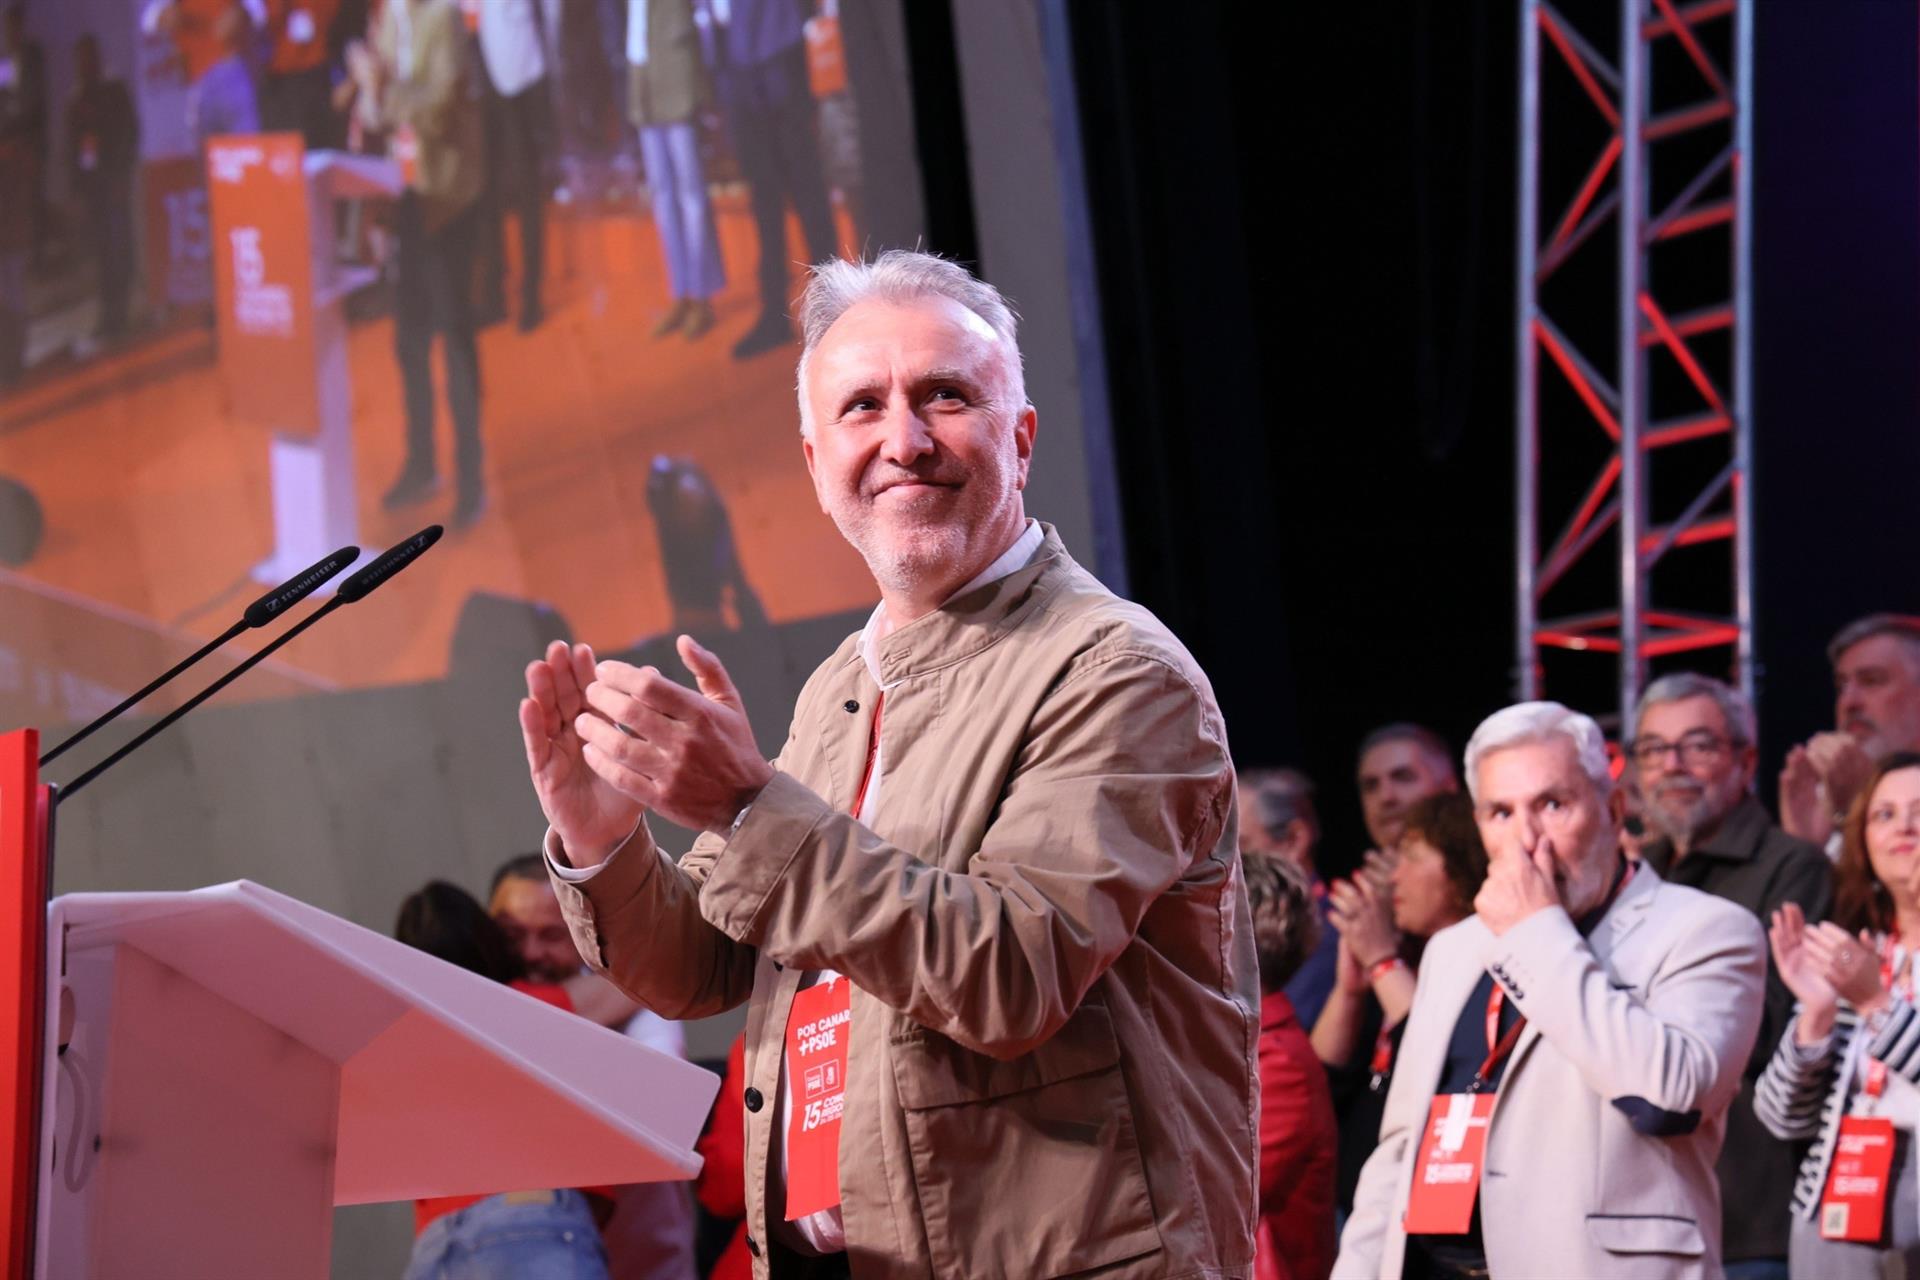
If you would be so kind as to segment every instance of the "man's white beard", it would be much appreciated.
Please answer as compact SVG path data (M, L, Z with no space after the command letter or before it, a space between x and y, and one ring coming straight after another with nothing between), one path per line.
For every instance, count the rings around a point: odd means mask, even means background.
M842 522L836 517L843 536L861 554L877 584L885 591L909 592L944 566L966 554L969 529L957 523L921 526L905 537L889 537L879 534L871 521L861 521L856 529L853 521Z

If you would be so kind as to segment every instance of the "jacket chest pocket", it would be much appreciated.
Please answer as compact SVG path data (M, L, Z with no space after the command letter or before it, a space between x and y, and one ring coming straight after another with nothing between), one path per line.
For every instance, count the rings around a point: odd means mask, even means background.
M971 1051L933 1033L915 1032L888 1045L920 1207L937 1276L1046 1278L1071 1274L1155 1251L1161 1246L1109 1010L1086 1002L1053 1038L1022 1058L1003 1062Z

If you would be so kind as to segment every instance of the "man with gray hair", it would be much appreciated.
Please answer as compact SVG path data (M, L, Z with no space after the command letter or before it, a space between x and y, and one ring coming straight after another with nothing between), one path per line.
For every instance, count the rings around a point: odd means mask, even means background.
M1830 856L1838 857L1838 834L1847 810L1879 760L1893 751L1920 751L1920 617L1879 612L1844 626L1827 648L1836 688L1835 730L1819 733L1789 752L1779 779L1779 808L1783 827L1795 836L1827 846Z
M1651 867L1627 863L1619 847L1623 810L1597 723L1556 703L1537 702L1508 707L1483 721L1466 749L1465 773L1490 868L1471 917L1435 935L1428 945L1386 1104L1378 1148L1363 1170L1334 1273L1335 1277L1498 1276L1709 1277L1720 1275L1720 1203L1714 1165L1741 1073L1755 1042L1765 970L1765 937L1750 914L1704 893L1664 882Z
M1735 688L1705 675L1678 672L1653 681L1641 696L1627 749L1653 837L1642 846L1642 858L1668 882L1694 887L1743 907L1764 925L1784 903L1795 902L1811 922L1824 919L1832 903L1832 866L1818 846L1794 837L1774 825L1752 789L1757 760L1754 714L1745 697ZM1743 1078L1741 1100L1729 1113L1727 1138L1718 1169L1723 1195L1724 1257L1732 1277L1786 1277L1789 1211L1799 1161L1795 1150L1763 1129L1752 1109L1752 1090L1793 1012L1793 998L1770 965L1761 1029Z
M758 1276L1246 1276L1253 1254L1259 979L1237 845L1235 783L1220 714L1203 671L1157 619L1105 590L1022 505L1038 417L1025 397L1012 311L991 287L930 254L890 252L874 262L819 265L802 304L801 447L821 505L872 571L882 603L806 683L779 759L760 758L736 689L715 657L685 636L677 646L699 689L558 642L530 668L519 718L536 792L551 826L544 852L577 946L586 960L663 1017L705 1017L746 1003L746 1089L728 1104L744 1107L748 1246ZM647 812L703 833L677 866L653 844Z

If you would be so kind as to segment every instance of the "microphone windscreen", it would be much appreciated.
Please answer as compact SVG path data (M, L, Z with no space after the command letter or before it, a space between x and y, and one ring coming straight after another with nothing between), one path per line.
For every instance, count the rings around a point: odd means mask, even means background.
M253 602L244 613L243 620L248 627L255 628L264 626L352 564L360 555L360 547L350 545L337 550Z
M442 525L431 525L390 548L367 566L359 570L341 584L337 592L337 599L345 603L352 603L364 597L399 572L439 540L443 532Z

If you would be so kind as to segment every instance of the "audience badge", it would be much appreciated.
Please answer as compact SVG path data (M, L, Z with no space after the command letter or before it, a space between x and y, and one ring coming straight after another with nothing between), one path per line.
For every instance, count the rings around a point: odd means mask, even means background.
M1438 1095L1433 1101L1418 1150L1404 1226L1407 1235L1460 1235L1470 1230L1495 1094L1480 1092Z
M789 1016L786 1049L792 1103L787 1120L787 1179L785 1216L789 1221L835 1207L840 1203L838 1161L850 1025L851 982L842 976L797 993Z
M1875 1244L1881 1240L1895 1141L1893 1122L1886 1117L1846 1116L1842 1120L1820 1207L1820 1232L1822 1239Z
M389 149L391 157L398 162L401 168L404 183L410 187L415 185L417 181L420 149L418 137L410 125L403 124L396 128L390 140Z

